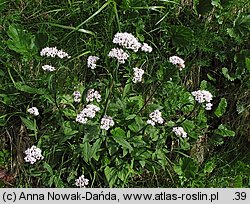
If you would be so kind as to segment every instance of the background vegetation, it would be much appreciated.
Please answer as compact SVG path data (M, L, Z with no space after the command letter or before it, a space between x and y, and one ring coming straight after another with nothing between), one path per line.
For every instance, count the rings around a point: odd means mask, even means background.
M0 187L74 187L75 179L83 174L91 181L88 187L250 187L250 105L249 101L250 95L250 2L246 0L124 0L0 0L0 153ZM112 39L117 32L130 32L142 42L146 42L153 47L152 53L131 53L130 61L118 67L115 61L106 56L113 46ZM91 88L98 89L102 95L101 110L97 118L84 126L76 123L75 118L81 107L73 102L72 94L77 88L85 97L86 91ZM209 90L214 95L212 112L197 106L190 93L199 89ZM66 60L44 58L39 55L41 49L55 46L68 52L72 57ZM33 165L24 162L24 151L33 145L41 147L44 159ZM166 124L150 127L145 124L148 114L157 108L162 111ZM101 131L98 126L101 116L107 113L114 118L116 125L108 131ZM146 73L142 83L136 85L131 83L132 68L136 66L144 67ZM186 61L186 68L181 72L168 62L171 55L178 55ZM188 132L188 140L174 136L171 128L176 125L181 125ZM97 68L93 71L87 67L87 58L90 54L100 57ZM54 73L45 73L40 67L46 63L52 63L59 69ZM37 106L41 115L35 118L27 114L27 108Z

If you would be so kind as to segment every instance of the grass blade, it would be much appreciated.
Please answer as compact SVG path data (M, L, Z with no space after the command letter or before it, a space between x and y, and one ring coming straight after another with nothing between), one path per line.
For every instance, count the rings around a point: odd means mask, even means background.
M91 31L83 29L79 29L78 27L67 26L53 23L47 23L47 24L52 26L61 28L65 29L74 30L72 31L77 31L88 34L96 36L95 35L95 33Z

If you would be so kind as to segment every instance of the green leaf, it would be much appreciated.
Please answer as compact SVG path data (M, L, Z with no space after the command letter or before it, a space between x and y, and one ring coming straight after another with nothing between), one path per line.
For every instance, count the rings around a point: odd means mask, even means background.
M125 138L126 136L126 132L121 128L119 127L111 130L111 134L114 136Z
M208 85L208 82L206 80L202 80L200 84L200 89L202 90L206 90Z
M47 90L42 88L34 88L22 83L23 82L16 82L15 85L16 89L24 92L34 94L45 95L47 94Z
M191 132L195 127L195 125L193 121L189 120L185 120L182 124L182 126L186 132Z
M212 0L211 3L212 5L221 9L222 9L221 3L220 0Z
M227 104L227 100L225 98L221 98L220 102L217 108L214 113L216 113L214 114L218 117L220 117L226 112Z
M112 188L116 181L118 177L116 168L112 167L106 166L104 170L104 173L110 188Z
M97 160L98 159L96 155L96 154L100 149L102 143L102 139L98 138L100 139L97 139L91 148L90 153L90 158L93 158Z
M53 171L51 167L48 163L44 162L43 165L44 168L48 171L51 176L53 175Z
M198 166L196 162L191 158L187 157L186 157L179 159L179 164L175 165L174 166L174 170L179 176L183 176L187 178L193 178L196 174L198 170Z
M242 188L243 186L243 179L241 175L237 175L234 179L234 188Z
M224 67L223 69L222 67L222 73L224 76L226 78L231 81L233 81L238 77L233 76L233 77L229 75L228 70L228 69Z
M245 58L246 63L246 67L249 72L250 72L250 58Z
M172 40L174 45L178 47L185 47L191 44L193 40L194 32L189 27L179 26L171 26L170 35L170 36Z
M204 169L204 173L212 173L212 171L213 171L215 167L215 163L212 161L210 161L206 163Z
M8 30L7 33L10 38L6 43L9 48L10 49L29 58L29 59L36 54L37 54L38 49L35 43L35 36L34 36L29 33L25 31L20 27L16 25L12 24L13 25L10 25Z
M226 127L222 124L220 125L219 126L217 130L215 130L215 134L217 134L224 137L234 137L235 136L235 132L231 130L227 129L227 127Z
M136 114L130 114L132 115L128 115L125 119L126 120L130 120L135 118L136 116Z
M64 111L63 112L65 116L72 118L76 118L77 114L76 114L75 110L69 109L70 108L66 108L62 110Z
M82 149L82 154L83 158L87 164L90 160L90 155L91 147L88 141L84 142L86 143L80 144L81 151Z
M125 131L120 128L116 128L112 130L111 133L113 137L114 140L124 148L129 150L130 152L134 150L133 149L131 145L124 139L126 136L126 135Z
M27 128L36 132L37 132L37 128L35 120L34 121L29 119L27 119L23 117L20 116L21 119L24 124Z

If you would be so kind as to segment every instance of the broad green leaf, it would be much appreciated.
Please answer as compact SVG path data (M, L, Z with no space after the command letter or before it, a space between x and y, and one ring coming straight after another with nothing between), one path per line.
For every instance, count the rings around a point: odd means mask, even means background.
M112 135L115 136L119 137L124 138L126 137L126 133L122 128L118 127L119 128L112 129L111 132Z
M48 163L44 162L43 165L45 169L49 172L51 176L53 175L53 171L51 167Z
M189 27L179 26L178 26L174 25L176 26L171 26L170 35L170 36L172 39L174 45L178 47L185 47L191 44L193 40L194 32Z
M129 173L129 169L125 167L124 167L119 171L117 172L118 178L124 182L124 180L125 182Z
M183 172L185 177L187 178L191 178L195 176L198 170L198 166L196 162L195 163L194 159L186 157L185 156L182 160L181 165L182 172Z
M204 169L204 173L212 173L212 171L213 171L215 167L215 163L212 161L210 161L206 163Z
M119 128L116 128L112 130L111 129L111 133L112 135L114 140L124 148L129 150L131 152L133 149L131 145L126 141L126 132L122 129L118 127Z
M35 36L34 36L27 32L23 30L23 29L16 25L10 25L8 29L7 33L10 39L6 42L9 49L16 51L16 52L25 56L29 58L29 59L36 54L37 54L38 49L35 43Z
M22 83L23 82L16 82L15 85L16 89L17 89L24 92L33 94L37 94L42 95L47 94L47 90L42 88L34 88Z
M167 121L167 125L168 127L172 127L176 126L176 123L173 121Z
M113 134L113 139L124 148L129 150L131 153L133 150L133 149L131 145L124 139L120 136L114 135Z
M72 136L76 134L77 133L79 132L76 130L74 130L70 127L64 127L64 132L65 136Z
M64 111L63 112L65 116L73 118L76 118L77 114L76 114L75 110L74 110L67 108L62 110Z
M217 130L215 130L215 134L217 134L224 137L234 137L235 136L235 132L231 130L227 129L228 128L224 125L223 124L219 125L219 126Z
M221 98L220 102L217 108L214 113L216 113L214 114L218 117L220 117L226 112L227 104L227 100L225 98Z
M37 132L37 128L35 120L26 119L26 118L20 116L21 119L24 124L27 128L36 132Z
M118 177L116 168L112 167L106 166L104 170L104 173L108 183L109 183L109 187L112 188L116 181Z
M189 120L185 120L182 124L182 126L186 132L191 132L195 127L195 125L193 121Z

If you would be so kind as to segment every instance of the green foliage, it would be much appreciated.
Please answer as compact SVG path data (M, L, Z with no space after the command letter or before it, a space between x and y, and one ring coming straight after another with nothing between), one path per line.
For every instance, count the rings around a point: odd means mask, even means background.
M214 113L216 113L214 114L218 117L220 117L226 112L227 104L227 100L225 98L221 98L220 102L217 108Z
M37 53L38 50L36 45L35 42L35 36L30 34L30 33L25 32L22 28L15 25L10 25L8 29L7 33L10 39L8 39L8 41L6 43L9 49L13 50L18 53L22 55L28 60L32 59Z

